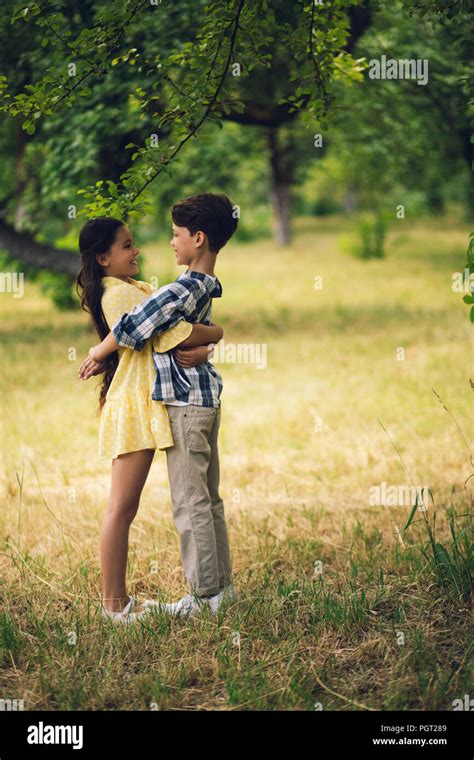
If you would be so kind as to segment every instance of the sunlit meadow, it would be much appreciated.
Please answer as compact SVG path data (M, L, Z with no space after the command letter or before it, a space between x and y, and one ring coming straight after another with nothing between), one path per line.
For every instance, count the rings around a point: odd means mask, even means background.
M452 710L453 701L468 693L472 632L469 614L469 573L472 478L472 336L467 307L452 289L452 274L464 268L467 231L454 221L393 222L385 260L360 261L346 254L347 222L330 217L322 221L299 219L293 245L281 251L269 240L229 244L217 257L224 298L214 301L213 320L224 326L226 344L264 345L267 366L222 362L218 365L224 380L220 442L222 494L225 500L239 601L218 615L183 622L155 615L134 626L115 627L100 617L101 580L98 554L99 532L109 486L110 464L97 459L96 380L78 381L77 368L95 338L82 311L58 312L36 284L26 281L23 299L0 293L2 424L0 543L0 696L24 701L24 709L126 709ZM129 593L172 601L187 591L172 519L164 453L157 453L130 536ZM380 484L429 487L432 497L426 510L412 510L414 503L388 506L369 504L369 489ZM143 247L142 278L158 277L160 285L178 274L166 239Z

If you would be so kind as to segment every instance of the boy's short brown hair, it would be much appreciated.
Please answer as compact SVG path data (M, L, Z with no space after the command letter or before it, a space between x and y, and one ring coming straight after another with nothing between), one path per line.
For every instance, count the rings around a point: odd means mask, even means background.
M199 230L207 234L209 249L213 252L218 252L228 241L236 231L238 220L234 212L234 207L228 197L223 194L204 193L189 197L173 205L171 214L174 223L180 227L186 227L193 236Z

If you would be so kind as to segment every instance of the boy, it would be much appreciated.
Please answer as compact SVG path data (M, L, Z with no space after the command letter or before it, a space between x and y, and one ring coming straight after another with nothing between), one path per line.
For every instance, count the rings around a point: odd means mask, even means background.
M222 379L213 365L208 362L195 366L179 366L172 352L160 354L153 352L157 375L152 398L162 400L167 406L174 443L166 452L174 522L179 534L182 560L191 593L170 605L150 600L144 603L149 606L159 606L174 615L196 615L206 603L214 614L225 599L232 600L236 598L232 582L232 571L223 503L218 491L219 483L218 433L221 414ZM90 357L81 365L80 374L85 379L95 373L93 369L120 345L140 350L147 339L157 332L164 332L185 317L192 322L211 323L212 298L221 296L222 288L214 272L217 255L236 230L237 223L230 200L225 195L201 194L189 198L174 205L172 210L173 234L171 245L175 251L177 264L189 267L174 283L162 288L120 319L106 338L89 352ZM177 353L186 365L185 351Z

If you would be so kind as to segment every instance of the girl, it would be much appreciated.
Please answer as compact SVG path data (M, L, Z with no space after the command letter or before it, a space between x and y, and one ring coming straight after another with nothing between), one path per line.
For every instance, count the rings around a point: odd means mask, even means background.
M186 351L186 366L194 366L209 360L207 343L219 342L223 334L222 327L187 323L184 319L172 328L148 341L141 352L121 347L97 370L103 373L99 402L99 458L112 460L111 489L101 531L100 553L103 582L102 614L119 623L132 622L150 612L150 607L138 605L136 599L126 592L126 572L129 529L138 509L140 497L156 450L174 446L165 404L151 398L156 373L152 355L152 348L161 353L179 346ZM112 217L100 217L87 222L81 229L79 243L82 266L77 279L77 289L83 309L90 313L100 339L104 338L121 315L152 294L154 290L148 283L131 279L138 271L138 251L133 242L130 231L123 222Z

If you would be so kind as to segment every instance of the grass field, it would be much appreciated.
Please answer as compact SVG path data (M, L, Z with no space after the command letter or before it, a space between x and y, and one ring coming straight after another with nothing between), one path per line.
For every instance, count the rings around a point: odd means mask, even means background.
M216 619L205 616L192 621L169 620L158 615L136 626L115 628L99 616L101 581L98 554L99 530L108 492L110 463L97 460L96 381L79 382L76 369L95 338L82 311L59 313L33 283L27 281L24 299L0 293L2 425L0 540L0 698L23 699L25 710L44 709L403 710L448 710L472 688L472 625L469 612L472 497L472 387L472 333L461 295L451 290L452 273L464 269L467 230L448 218L393 226L385 260L358 261L340 251L347 222L329 218L323 221L299 220L293 245L277 251L271 241L229 245L218 257L224 299L214 304L213 320L224 326L226 344L265 344L268 366L222 363L221 489L226 507L239 601ZM130 535L129 592L173 600L187 591L170 506L164 454L158 452ZM405 532L413 503L385 506L369 504L369 488L380 483L428 486L433 498L426 512L417 511ZM162 243L143 247L146 265L140 276L175 276L171 249ZM319 275L324 287L314 288Z

